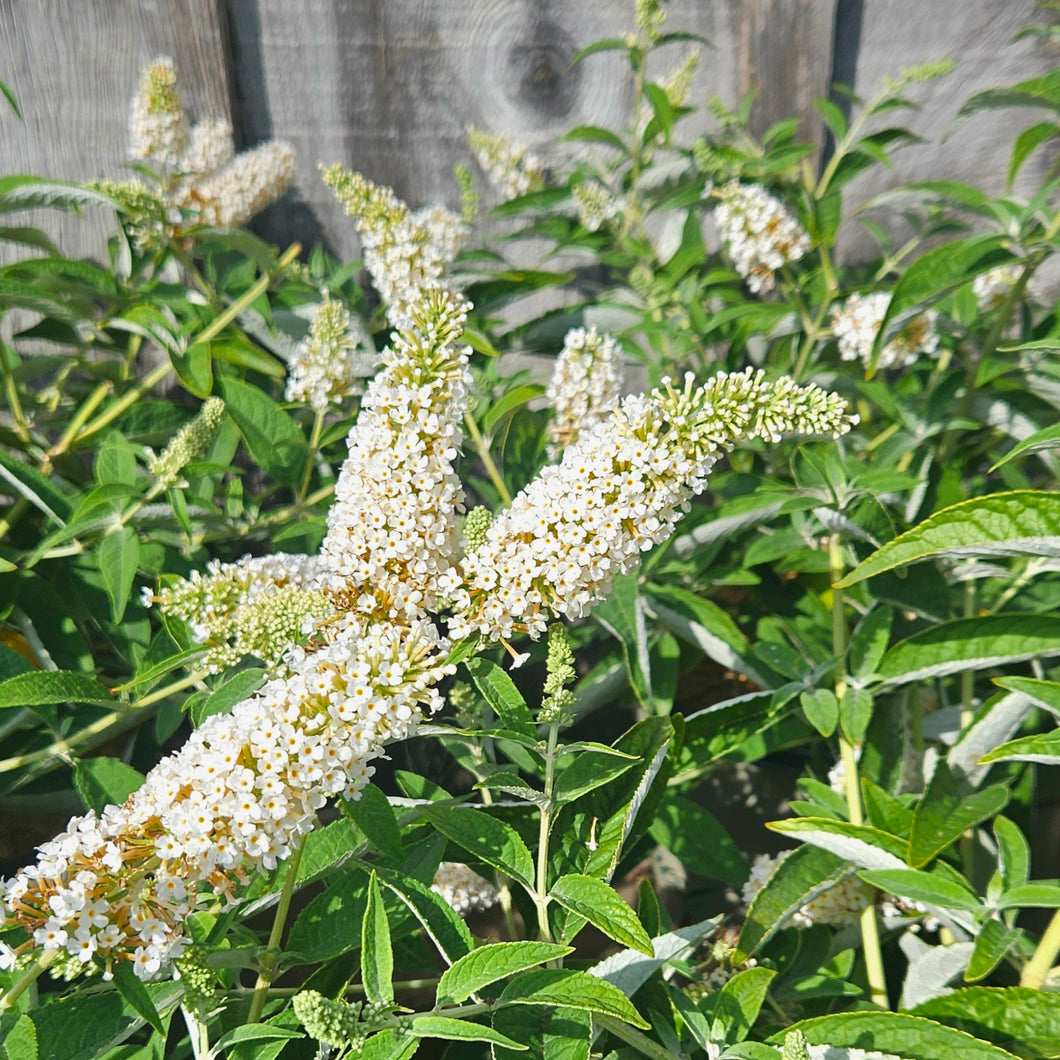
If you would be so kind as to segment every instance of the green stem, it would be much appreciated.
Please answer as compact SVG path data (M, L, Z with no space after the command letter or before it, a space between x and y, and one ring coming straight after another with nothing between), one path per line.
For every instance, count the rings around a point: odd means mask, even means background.
M181 1010L187 1027L194 1060L211 1060L211 1055L207 1025L194 1016L183 1004Z
M467 413L464 418L466 426L475 446L476 452L483 464L491 481L497 490L505 506L511 505L512 499L489 452L484 439L471 414Z
M516 941L520 936L515 922L511 890L508 884L508 878L502 874L498 872L496 876L496 889L504 917L507 934L510 941ZM484 805L492 805L492 793L485 787L481 792L482 801ZM479 747L479 753L484 760L485 755ZM484 778L478 776L479 781Z
M890 1009L874 902L870 901L861 913L860 922L867 976L871 1000L882 1009ZM844 594L835 584L842 579L845 569L841 537L834 533L829 540L829 552L832 581L833 652L839 660L845 659L848 644ZM844 787L850 822L860 826L864 821L855 748L843 731L841 710L839 741L840 751L845 773ZM841 703L848 687L845 665L840 662L835 688L836 699Z
M9 358L11 352L7 344L0 340L0 364L4 377L4 388L17 434L26 445L32 444L32 440L13 374L14 369Z
M314 455L317 451L322 433L326 410L316 410L309 446L304 474L296 495L298 505L303 505L312 475Z
M33 985L36 980L59 955L59 949L43 951L37 958L22 974L0 998L0 1011L11 1008L22 994Z
M298 869L304 847L304 843L299 839L287 866L287 871L267 944L267 951L263 956L246 1023L253 1024L260 1021L269 993L269 988L277 971L282 938L295 888Z
M1041 989L1060 954L1060 910L1056 910L1034 953L1021 974L1020 985L1034 989Z
M598 1013L593 1013L593 1020L601 1027L617 1037L645 1056L650 1057L654 1060L672 1060L674 1054L668 1049L648 1037L635 1028L614 1017Z
M553 941L548 919L548 882L547 878L549 838L552 820L552 804L555 776L556 753L558 742L560 723L558 718L548 722L548 739L545 754L544 804L541 808L536 866L536 873L534 898L537 914L540 938L548 942Z

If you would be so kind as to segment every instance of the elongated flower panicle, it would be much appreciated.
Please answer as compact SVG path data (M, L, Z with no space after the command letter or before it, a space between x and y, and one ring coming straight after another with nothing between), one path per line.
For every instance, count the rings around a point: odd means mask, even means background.
M625 200L613 194L602 184L596 181L586 181L574 185L571 190L580 223L590 232L595 232L607 222L620 215L625 207Z
M176 87L176 67L171 59L161 56L148 64L143 70L132 102L129 128L130 154L132 158L155 162L168 167L177 167L189 137L188 119L184 106Z
M295 173L295 155L290 145L282 141L270 141L236 156L221 169L194 183L189 198L197 203L203 219L208 224L220 227L238 227L244 225L256 214L283 196L292 183Z
M621 399L624 371L622 347L613 337L594 328L576 328L568 331L545 394L553 409L553 419L548 428L549 452L553 459L590 427L608 418Z
M297 355L290 362L285 394L286 400L304 402L319 412L361 391L362 385L358 376L359 361L367 352L351 329L351 315L343 302L325 293L324 299L314 314L307 339L299 344Z
M721 201L715 209L714 215L720 234L727 245L736 270L745 278L752 293L773 289L775 270L804 256L810 248L809 237L782 203L759 185L744 185L732 180L719 190Z
M183 173L199 175L211 173L226 165L234 156L235 148L231 123L222 119L206 119L197 123L192 127L187 147L179 159L179 168Z
M860 360L868 367L872 361L872 351L892 297L887 291L868 294L853 293L832 316L832 327L837 339L841 359L849 361ZM913 319L892 339L881 348L876 364L878 370L903 367L913 364L921 353L930 355L938 349L939 336L935 328L936 314L929 310Z
M467 130L468 141L481 167L488 175L491 182L507 200L513 199L539 189L544 186L544 174L541 162L525 145L517 143L506 137L491 134L471 126Z
M288 675L269 683L226 715L210 716L179 752L163 760L124 805L74 819L63 834L41 847L39 860L3 885L3 901L10 916L23 925L39 949L63 951L85 964L98 952L110 968L115 960L130 960L141 978L151 978L178 956L186 945L184 922L201 897L232 896L251 870L271 870L313 826L316 812L332 794L355 797L374 772L369 762L382 753L384 742L411 736L423 711L434 712L443 704L434 686L455 669L443 661L448 646L429 622L398 626L347 615L321 630L311 653L295 648L288 654Z
M441 897L457 914L463 916L470 912L489 909L499 901L498 893L492 884L463 864L455 862L442 862L432 881L431 889Z
M362 241L365 265L387 309L388 318L393 326L401 328L408 317L409 306L417 300L419 291L437 284L467 237L468 230L459 217L440 206L429 207L415 213L387 187L375 184L358 173L352 173L338 164L323 168L323 181L333 190L348 215L352 217Z
M438 609L440 581L447 573L460 541L458 514L463 511L463 490L455 469L471 381L467 366L470 348L457 345L465 326L468 304L441 288L426 293L411 308L409 325L393 336L391 347L383 353L384 370L371 382L363 400L361 414L348 439L349 454L341 469L321 556L328 569L324 585L339 601L342 610L357 609L413 618Z
M181 579L154 592L145 588L142 600L146 606L158 605L161 611L187 622L196 641L208 649L200 664L207 672L218 673L251 654L275 668L291 644L299 639L308 625L333 613L334 608L319 588L321 564L318 556L278 553L256 558L246 556L231 564L212 559L204 572L193 571L187 579Z
M156 477L163 488L168 488L176 482L183 468L203 454L212 442L219 428L225 412L224 400L212 396L205 401L197 416L181 429L161 454L152 457L147 468Z
M708 474L722 454L740 440L755 437L776 441L786 434L839 436L855 422L842 400L813 386L801 387L788 378L769 383L762 372L722 373L698 388L689 374L681 391L669 383L647 395L628 397L607 421L596 425L565 451L561 464L546 467L489 526L484 546L463 559L446 580L453 613L448 626L454 640L478 632L491 639L506 640L516 631L539 637L553 614L579 620L610 592L614 577L637 568L641 552L666 539L689 506L690 497L704 491Z

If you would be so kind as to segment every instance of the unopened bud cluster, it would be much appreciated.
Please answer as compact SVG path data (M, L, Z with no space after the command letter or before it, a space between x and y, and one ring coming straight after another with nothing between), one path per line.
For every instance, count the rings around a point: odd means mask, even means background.
M470 126L467 131L468 141L480 165L488 175L492 184L499 190L506 200L516 198L543 187L544 181L543 167L539 159L523 145L502 136L493 135Z
M548 428L549 452L553 460L582 433L594 425L607 419L619 403L622 393L624 374L623 349L614 338L593 328L576 328L568 331L545 394L553 409L553 418Z
M290 361L285 396L288 401L304 402L319 412L359 392L358 359L365 352L351 329L351 315L343 302L326 294L312 319L308 337L299 345L296 356Z
M607 222L620 215L625 207L625 200L613 194L602 184L596 181L584 181L574 185L571 189L579 221L588 231L593 232L598 230Z
M867 294L852 293L832 316L832 329L837 339L841 359L849 361L860 360L867 366L872 365L872 353L892 296L887 291ZM912 319L889 341L883 345L876 360L876 369L882 370L910 366L922 354L933 354L939 346L939 335L935 329L936 313L928 311Z
M281 141L271 141L236 156L231 125L225 120L208 118L192 126L176 88L176 70L171 58L157 58L144 69L132 103L129 134L131 158L154 162L162 169L167 206L179 216L184 211L205 224L222 227L240 227L286 192L295 175L295 158L291 146Z
M714 216L720 235L727 246L737 272L745 278L752 293L772 289L776 270L803 257L810 248L809 238L798 222L781 202L760 185L745 185L733 180L717 190L721 200L715 209Z
M225 413L225 406L222 399L212 396L204 403L197 416L181 428L163 452L150 460L148 467L151 474L157 477L160 487L168 488L178 480L182 470L205 453L216 435Z

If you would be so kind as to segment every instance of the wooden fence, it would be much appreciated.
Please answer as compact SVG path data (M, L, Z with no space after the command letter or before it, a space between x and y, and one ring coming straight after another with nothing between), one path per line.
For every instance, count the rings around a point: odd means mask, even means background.
M570 56L590 41L627 32L633 23L631 0L0 0L0 77L15 91L25 119L0 112L0 170L79 180L125 174L128 107L143 64L161 54L173 57L192 117L230 117L241 147L272 137L288 140L298 153L298 182L287 198L256 222L257 229L275 243L323 241L341 257L358 252L353 230L318 177L318 163L339 161L393 187L413 205L459 201L452 164L469 158L464 129L472 124L522 140L547 156L555 137L577 123L622 126L630 103L630 78L621 55L604 51L569 69ZM1038 75L1056 65L1055 45L1037 36L1009 43L1022 25L1046 17L1028 0L671 0L666 28L700 33L714 44L703 51L692 98L702 103L715 94L730 105L756 87L755 128L798 114L806 120L804 131L822 141L822 128L811 103L839 79L863 96L875 93L885 77L917 62L949 58L958 64L953 75L915 89L923 110L908 119L926 143L902 151L894 172L861 178L851 194L864 199L887 185L914 179L964 179L1000 191L1014 132L1036 119L995 110L962 124L942 143L960 105L974 91ZM112 219L88 214L84 219L49 217L46 223L69 253L99 254ZM704 108L683 127L689 139L710 125ZM1040 156L1029 166L1028 185L1052 159ZM660 63L681 61L687 45L674 45ZM847 253L858 253L858 235L847 236Z

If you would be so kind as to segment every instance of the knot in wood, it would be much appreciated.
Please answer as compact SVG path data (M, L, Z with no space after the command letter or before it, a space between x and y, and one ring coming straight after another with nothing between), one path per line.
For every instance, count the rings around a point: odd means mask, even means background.
M513 43L508 54L509 65L513 75L510 82L518 103L535 111L546 118L561 118L572 110L577 99L582 67L567 68L577 49L571 36L556 22L545 20L526 28L527 32Z

